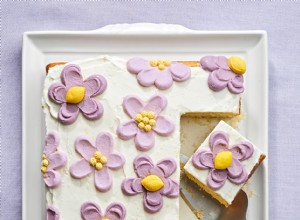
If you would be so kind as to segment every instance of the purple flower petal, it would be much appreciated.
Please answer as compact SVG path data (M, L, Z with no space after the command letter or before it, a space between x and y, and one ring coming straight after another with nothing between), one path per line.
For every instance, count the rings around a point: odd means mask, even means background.
M159 176L160 178L164 178L165 174L164 174L163 170L156 166L155 166L151 168L149 172L149 174L151 174Z
M234 87L239 88L243 88L244 79L243 75L236 75L232 78L231 82Z
M167 106L167 100L165 96L161 95L156 95L152 97L151 97L145 106L144 110L145 109L147 111L151 111L155 113L157 117L157 115Z
M144 190L143 186L141 184L141 178L134 178L131 186L132 190L139 193L143 192Z
M94 74L96 75L91 75L87 78L84 80L83 84L86 90L85 89L85 94L90 97L93 97L99 95L103 93L107 87L107 82L106 80L103 76L99 75L98 75Z
M224 56L218 56L217 59L217 63L218 67L223 69L226 70L230 70L229 66L228 65L228 59Z
M184 81L191 77L191 69L187 66L183 64L179 63L173 63L170 68L170 70L172 74L173 79L178 82Z
M236 76L236 74L229 70L219 69L213 72L217 73L216 74L217 79L219 79L221 81L227 82L227 83Z
M66 66L65 66L63 70L62 71L61 76L61 80L63 83L67 88L68 90L70 87L77 86L82 86L83 82L81 74L81 70L79 66L74 64L70 64Z
M130 73L137 74L141 71L143 70L153 68L150 66L150 62L141 58L136 57L131 59L127 62L127 69Z
M221 91L223 89L227 87L228 82L226 81L221 80L218 78L218 74L219 70L214 70L216 71L211 72L208 77L208 85L210 89L217 92L217 91Z
M243 142L233 145L230 149L233 155L233 157L241 161L245 160L249 158L253 155L254 150L253 146L250 142L246 141L243 141Z
M65 102L66 100L66 88L63 84L59 83L55 83L51 85L48 90L48 97L54 102L58 104L61 104Z
M58 116L59 121L63 124L68 125L74 123L77 118L79 114L79 109L76 105L65 103L63 103L59 111Z
M173 83L173 79L170 71L168 70L170 69L165 69L167 70L161 71L158 72L157 77L155 81L155 84L157 88L163 90L167 89L171 87Z
M121 220L125 219L126 214L126 210L124 206L120 203L118 203L114 202L116 203L112 203L107 207L106 211L105 216L106 217L111 220Z
M174 132L175 128L175 125L169 120L163 116L159 116L154 120L156 120L156 124L153 128L153 130L157 133L162 136L167 136Z
M150 170L154 167L153 163L151 159L148 155L144 154L140 154L142 155L136 157L133 163L134 165L135 172L137 173L138 177L145 177L150 174Z
M141 179L139 178L128 178L130 179L125 179L122 183L121 187L122 191L125 195L129 195L130 196L138 194L144 191L141 185Z
M161 194L160 194L158 190L157 192L146 192L144 195L144 209L149 213L155 213L159 211L162 207L163 206L163 202Z
M140 71L137 75L137 80L139 84L145 87L148 87L154 85L154 83L158 76L159 72L160 71L155 68L151 68L153 69L148 69Z
M67 160L67 154L63 152L58 152L60 151L49 154L47 158L49 162L49 164L48 169L52 170L60 168L64 166L65 164L66 166Z
M234 177L228 176L228 179L232 182L236 184L241 184L246 182L248 178L248 176L247 172L244 167L242 167L242 171L240 175L236 177Z
M228 173L228 171L226 170L219 170L213 169L209 172L211 172L211 178L216 182L223 182L227 179Z
M143 107L144 107L143 101L136 96L126 96L123 101L123 108L126 113L127 114L132 118L134 118L136 115L137 114L143 111Z
M205 70L213 71L219 68L218 64L217 66L218 58L215 56L206 56L202 58L201 57L200 63L202 68Z
M111 169L116 170L122 167L123 167L123 166L125 162L125 158L121 154L117 153L111 153L108 157L107 164L105 165Z
M197 152L193 155L192 160L193 166L194 166L199 169L205 169L212 168L214 167L213 154L208 150L203 149Z
M210 152L206 151L202 151L200 154L200 163L204 166L208 168L214 168L214 161L213 154Z
M129 121L119 125L117 129L117 134L119 138L123 140L127 140L133 138L135 136L136 136L138 129L136 122L133 120L131 120Z
M59 220L60 216L59 214L59 210L55 207L51 205L48 205L47 209L46 213L47 212L46 216L47 220Z
M166 158L162 160L157 163L157 167L162 170L163 174L164 172L164 177L166 178L170 176L176 171L177 167L176 161L174 159L170 158Z
M90 139L87 137L83 135L82 135L78 137L75 142L75 146L76 150L82 157L88 161L90 160L90 159L94 154L96 150L96 149L93 145Z
M243 76L237 75L239 76L234 77L230 82L229 80L228 87L229 91L235 94L239 94L243 92L244 91L243 80Z
M138 150L142 151L146 151L150 149L154 146L155 140L154 133L153 131L147 132L146 132L143 130L139 129L135 138L135 144Z
M227 148L228 146L229 141L229 137L228 134L222 131L216 131L212 133L209 138L209 144L211 151L215 154L216 154L220 151L220 147L223 150Z
M98 220L102 218L103 217L102 214L101 209L96 203L90 202L86 202L82 204L81 209L81 215L84 220Z
M46 137L45 139L45 143L44 152L47 156L48 155L56 151L58 145L60 140L59 137L58 133L53 131L54 132L49 132Z
M48 170L44 175L44 181L46 185L50 188L54 188L54 187L58 186L61 181L61 177L60 174L56 171L52 170Z
M178 183L170 179L164 179L164 186L161 193L166 196L170 198L175 198L179 196L179 190L180 188Z
M107 157L111 154L113 146L113 139L110 133L106 132L101 132L97 135L96 142L96 147L103 155Z
M111 188L112 184L112 179L109 173L108 174L108 169L105 165L101 170L95 170L95 185L98 190L102 192L106 192L107 191Z
M232 158L232 162L230 166L230 167L227 168L227 169L229 173L229 177L233 178L238 177L242 174L243 170L243 166L239 160L235 158Z
M222 187L225 183L226 179L223 181L219 182L215 181L212 177L212 172L210 171L207 178L207 184L211 189L216 190Z
M70 173L72 177L80 179L90 174L94 169L94 168L90 166L89 162L83 158L83 159L80 160L76 162L72 165L71 165L70 169Z
M102 104L94 99L89 98L85 98L83 101L78 104L78 106L82 112L85 117L86 118L90 120L96 120L102 117L104 111L103 108Z

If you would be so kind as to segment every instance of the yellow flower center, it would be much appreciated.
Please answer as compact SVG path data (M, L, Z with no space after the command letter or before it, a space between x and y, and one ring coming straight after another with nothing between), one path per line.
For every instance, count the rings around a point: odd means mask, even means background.
M171 61L169 60L150 60L150 65L153 67L158 67L159 70L164 70L166 66L170 66L171 65Z
M77 86L73 86L75 87L72 87L67 91L66 96L66 102L69 103L75 104L79 103L84 99L85 93L85 87Z
M111 219L105 217L100 220L109 220Z
M90 158L89 162L91 166L95 167L97 170L101 170L106 163L107 163L107 159L106 157L102 155L100 151L95 151L94 155Z
M41 172L44 173L46 172L49 165L49 161L47 159L46 154L43 154L42 157L41 168Z
M156 175L148 175L148 176L142 179L141 183L144 188L148 191L152 192L160 190L164 185L164 183L161 178Z
M214 161L214 165L217 170L222 170L226 169L231 166L232 160L232 152L228 151L225 151L218 153L215 158Z
M246 71L246 64L244 60L237 56L231 56L228 60L228 65L231 70L237 74L244 74Z
M147 112L148 111L143 111L135 116L135 120L138 125L139 128L144 130L145 132L149 132L153 129L151 128L156 125L155 117L155 113L151 111Z

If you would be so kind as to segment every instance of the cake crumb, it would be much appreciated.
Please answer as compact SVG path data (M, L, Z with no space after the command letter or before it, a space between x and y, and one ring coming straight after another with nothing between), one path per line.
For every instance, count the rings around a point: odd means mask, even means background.
M204 217L203 211L201 210L195 210L193 211L197 218L199 219L203 219Z

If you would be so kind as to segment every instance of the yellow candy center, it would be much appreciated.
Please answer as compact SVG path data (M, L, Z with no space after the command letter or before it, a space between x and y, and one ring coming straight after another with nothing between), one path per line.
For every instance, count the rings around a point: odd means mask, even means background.
M228 65L231 70L237 74L244 74L246 71L246 64L244 60L237 56L231 56L228 60Z
M219 170L223 170L228 168L228 166L229 168L232 162L232 152L228 151L224 151L219 153L215 156L214 163L215 169Z
M153 67L158 67L159 70L164 70L166 66L170 66L171 65L171 61L169 60L150 60L150 65Z
M95 151L94 155L90 158L89 162L91 166L95 167L95 169L100 170L103 168L103 164L104 166L107 162L107 158L106 157L102 155L100 151Z
M79 103L84 99L85 93L85 87L75 86L73 87L72 87L67 91L66 96L66 102L69 103L75 104Z
M138 125L139 128L142 129L146 132L150 132L152 129L152 127L156 125L155 117L155 113L150 111L149 112L145 111L143 111L135 116L135 120Z
M46 172L49 165L49 161L48 161L46 156L44 153L42 156L41 168L41 172L44 173Z
M144 188L148 191L151 191L152 192L160 190L164 185L164 183L161 178L156 175L148 175L148 176L142 179L141 183Z

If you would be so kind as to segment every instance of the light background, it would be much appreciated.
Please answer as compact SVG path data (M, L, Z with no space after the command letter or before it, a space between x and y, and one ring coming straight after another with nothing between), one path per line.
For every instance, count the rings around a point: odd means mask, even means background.
M108 24L119 23L151 22L158 23L173 23L180 24L192 29L203 30L267 30L269 40L269 106L269 153L270 219L299 219L300 207L300 140L300 97L299 93L300 81L300 2L296 1L184 1L177 0L171 1L115 1L111 0L95 1L0 1L1 7L1 40L0 45L1 57L1 87L0 94L1 98L0 131L1 136L0 169L0 219L7 220L16 220L21 219L21 113L21 66L22 34L26 31L49 30L89 30L96 29Z

